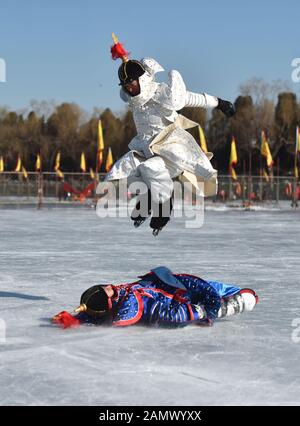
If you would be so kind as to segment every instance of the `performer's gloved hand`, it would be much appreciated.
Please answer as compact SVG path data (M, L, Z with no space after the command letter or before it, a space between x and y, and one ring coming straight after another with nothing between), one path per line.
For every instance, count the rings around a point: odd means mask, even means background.
M223 100L219 98L218 97L218 102L219 102L217 107L215 108L221 110L227 117L231 117L235 114L235 110L234 106L231 102Z

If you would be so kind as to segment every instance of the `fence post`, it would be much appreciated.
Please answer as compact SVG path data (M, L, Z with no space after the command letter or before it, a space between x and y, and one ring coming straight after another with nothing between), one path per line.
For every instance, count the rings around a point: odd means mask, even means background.
M38 174L38 204L37 208L40 209L42 208L43 198L43 176L41 170Z
M279 202L279 198L280 192L279 193L280 186L279 169L280 166L279 161L279 155L277 158L277 179L276 196L276 201L277 205Z
M297 197L298 199L297 194L297 178L295 175L293 181L293 195L292 206L296 209L298 206Z

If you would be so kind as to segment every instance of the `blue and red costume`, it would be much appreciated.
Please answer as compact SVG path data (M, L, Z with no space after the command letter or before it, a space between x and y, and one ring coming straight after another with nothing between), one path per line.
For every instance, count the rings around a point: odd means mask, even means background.
M141 277L139 281L129 284L123 284L116 286L112 286L115 295L111 298L110 323L115 326L126 326L138 323L152 325L165 326L184 326L190 323L197 322L202 322L212 324L216 318L221 305L222 298L226 298L237 294L241 289L238 287L213 281L206 281L196 276L185 274L173 274L167 267L159 267L154 269L149 273ZM81 322L95 322L85 313L80 313L76 318Z

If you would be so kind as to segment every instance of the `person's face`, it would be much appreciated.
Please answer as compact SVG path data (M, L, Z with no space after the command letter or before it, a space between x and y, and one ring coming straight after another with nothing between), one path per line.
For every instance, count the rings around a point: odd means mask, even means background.
M139 81L137 80L133 80L132 82L128 83L123 86L124 90L131 96L136 96L140 94L140 88Z

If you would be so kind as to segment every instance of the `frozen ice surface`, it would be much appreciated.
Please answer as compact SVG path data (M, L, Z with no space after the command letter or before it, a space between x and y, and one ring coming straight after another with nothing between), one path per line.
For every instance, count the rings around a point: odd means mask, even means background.
M175 218L157 238L153 237L147 223L135 230L128 218L99 219L92 209L45 209L40 211L33 209L15 209L0 210L0 323L6 322L6 341L0 335L1 370L0 405L219 405L283 405L300 404L300 341L299 320L297 329L293 320L300 317L300 211L206 211L204 227L197 229L185 229L184 219ZM185 272L201 276L206 279L217 280L255 289L260 297L260 302L253 312L218 321L210 328L202 328L195 325L173 330L135 326L124 328L83 327L65 330L53 326L48 322L50 317L62 310L71 310L77 306L83 290L99 282L119 283L135 280L136 276L158 265L165 265L175 272Z

